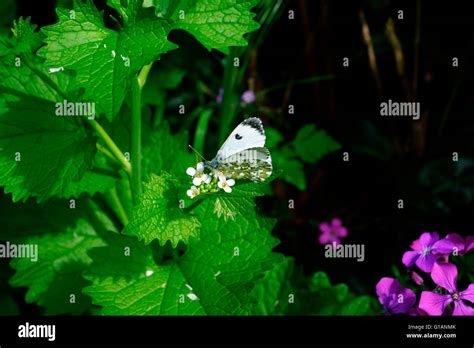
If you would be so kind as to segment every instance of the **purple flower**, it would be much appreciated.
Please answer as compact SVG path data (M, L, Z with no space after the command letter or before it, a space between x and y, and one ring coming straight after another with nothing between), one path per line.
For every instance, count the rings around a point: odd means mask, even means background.
M224 90L221 86L218 91L218 95L216 97L216 102L219 104L221 104L223 100L224 92Z
M426 316L428 315L424 310L414 307L416 308L411 308L408 313L408 315L413 316Z
M451 233L446 236L446 239L451 241L454 245L455 250L456 250L458 255L462 255L466 254L469 250L474 249L474 236L467 236L465 241L459 234L453 233Z
M241 96L241 101L245 104L247 105L255 102L256 98L255 93L251 90L246 90Z
M326 222L322 222L319 226L321 233L319 237L319 243L322 245L335 243L336 245L340 244L340 238L345 238L348 234L347 228L343 227L341 220L335 217L330 224Z
M384 277L377 283L376 287L376 291L379 301L386 310L391 313L396 314L402 313L406 313L412 308L416 301L416 297L414 293L411 289L402 287L398 279Z
M466 304L465 301L467 301L474 304L474 283L469 285L469 286L466 290L459 292L457 289L457 277L458 273L455 265L450 263L438 264L440 263L435 263L432 270L431 275L434 282L439 286L448 291L448 294L443 294L426 291L422 292L420 299L419 307L430 315L438 316L443 314L447 306L452 303L454 306L453 315L474 315L474 309Z
M414 263L423 271L429 273L432 269L437 257L443 255L451 253L453 250L454 245L452 241L445 239L439 240L439 236L437 232L430 233L426 232L421 235L419 239L414 241L410 246L414 251L409 251L405 252L402 258L402 262L407 267L411 267Z

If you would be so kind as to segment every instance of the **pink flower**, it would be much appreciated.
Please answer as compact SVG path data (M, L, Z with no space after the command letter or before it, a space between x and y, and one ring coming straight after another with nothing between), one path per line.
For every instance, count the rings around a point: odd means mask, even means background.
M455 250L457 251L458 255L462 255L466 254L469 250L474 249L474 236L469 236L464 240L459 234L453 233L451 233L446 236L446 239L451 241L454 245Z
M405 252L402 258L403 264L407 267L412 267L414 263L423 271L429 273L432 269L434 264L439 256L450 254L453 250L454 244L452 241L445 239L439 240L439 236L437 232L430 233L426 232L421 235L419 239L414 241L410 246L413 250Z
M435 263L432 269L431 276L434 282L439 286L448 291L448 294L443 294L427 291L423 291L420 298L419 308L423 310L430 315L438 316L443 314L449 304L453 303L454 309L452 314L456 316L459 315L474 315L474 308L470 307L467 302L474 304L474 283L469 285L467 289L463 291L457 291L457 278L458 274L456 266L450 263L438 264L440 263Z
M255 93L251 90L246 90L241 96L241 101L245 104L247 105L255 102L256 101L256 97Z
M321 233L319 237L319 242L321 245L330 244L337 243L335 244L340 244L340 238L345 238L348 234L348 230L342 224L341 220L335 217L330 224L326 222L322 222L319 226Z
M384 277L377 283L376 287L376 291L379 301L386 310L390 313L397 314L402 313L406 313L412 308L416 301L416 296L411 289L402 287L398 279Z

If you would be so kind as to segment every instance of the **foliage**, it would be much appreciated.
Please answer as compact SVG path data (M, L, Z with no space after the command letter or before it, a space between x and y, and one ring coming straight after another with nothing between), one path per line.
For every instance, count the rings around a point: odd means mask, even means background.
M178 105L193 92L184 90L180 98L172 96L182 84L189 84L188 68L164 57L185 49L168 39L171 31L186 31L197 40L192 43L222 56L234 52L236 46L246 46L249 34L260 28L260 24L277 17L270 2L260 3L256 0L193 0L178 2L159 0L109 0L102 12L92 0L74 0L71 8L57 8L58 22L39 29L27 19L18 18L10 35L0 30L0 184L4 191L0 199L2 229L0 240L38 247L38 261L16 257L10 263L11 269L0 274L15 272L7 281L14 289L5 287L7 280L2 278L0 314L18 313L10 292L26 287L25 301L39 306L44 314L95 314L97 305L103 315L189 315L312 314L369 314L367 300L350 294L345 285L331 286L324 273L317 273L310 282L295 276L293 261L273 251L279 242L272 234L277 219L264 216L255 202L271 191L269 183L278 176L302 190L306 184L303 165L314 165L324 156L339 149L340 145L324 132L313 125L304 125L293 140L286 142L276 129L268 128L268 146L272 152L276 175L262 184L238 181L231 193L220 192L193 200L186 198L187 168L197 163L189 150L188 123L198 122L194 141L202 150L215 122L214 103L205 101L184 120L170 117L169 105ZM86 115L66 115L57 112L67 102L75 104L94 103L96 112ZM290 291L295 292L298 305L290 306L281 298ZM230 115L216 133L223 134L234 119ZM228 55L223 61L228 71L233 68ZM261 42L263 34L255 34L250 42ZM303 300L313 303L309 310L301 304ZM231 78L227 82L228 87L239 80ZM338 300L329 305L325 301L334 297ZM204 83L196 84L202 91Z

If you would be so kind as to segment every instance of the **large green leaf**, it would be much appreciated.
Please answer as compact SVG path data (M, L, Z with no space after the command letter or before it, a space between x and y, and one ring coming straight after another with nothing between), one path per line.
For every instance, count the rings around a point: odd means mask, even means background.
M144 192L141 196L139 204L133 209L129 224L125 227L125 234L137 237L142 240L147 244L156 238L162 246L169 240L174 248L181 241L188 243L189 239L198 237L198 231L200 224L196 217L184 212L180 206L179 197L179 192L176 181L170 174L163 172L160 176L152 175L150 181L145 185Z
M85 284L82 273L85 268L91 261L87 253L90 248L102 246L103 242L97 235L93 227L84 219L80 219L74 227L68 228L61 233L51 234L29 238L25 244L37 246L38 258L36 262L26 258L19 258L11 260L11 266L17 271L10 281L10 285L18 287L29 287L26 296L26 302L30 303L34 302L46 308L46 314L52 315L65 313L80 314L87 310L90 305L90 299L82 294L82 289Z
M34 97L28 97L15 102L7 102L0 100L0 185L5 187L5 192L12 193L14 201L25 199L29 197L37 197L39 202L43 201L52 196L64 196L71 182L79 181L87 170L92 167L92 161L95 151L95 138L88 135L69 118L53 116L54 104Z
M259 24L253 20L254 14L250 10L258 4L258 0L191 0L181 1L176 4L171 4L166 0L155 0L151 1L156 8L157 15L161 17L165 16L170 17L175 21L172 28L185 30L194 36L209 50L216 49L226 54L229 54L229 47L234 46L243 46L247 45L247 41L243 37L244 34L251 32L259 28Z
M231 222L216 217L213 212L214 200L210 197L197 206L194 210L201 223L200 239L191 239L185 254L162 265L157 265L154 261L150 247L142 245L129 238L116 238L106 247L95 249L90 254L94 262L85 277L93 283L84 291L93 298L93 303L102 306L102 313L108 315L189 315L198 314L221 315L238 315L251 314L256 301L250 294L255 282L281 258L271 252L276 243L270 232L274 224L273 220L260 217L252 210L238 213ZM124 247L129 246L130 256L124 256Z
M63 9L57 9L59 23L42 28L47 37L44 41L48 44L37 53L45 58L48 68L60 68L71 69L76 72L76 83L86 89L83 99L97 104L100 112L105 112L108 119L112 120L119 110L130 86L131 77L143 66L159 59L160 55L177 47L166 39L169 29L165 21L143 17L137 20L137 16L141 10L141 1L137 0L128 1L128 6L124 8L116 1L111 2L125 18L123 28L118 32L105 27L102 16L90 0L84 2L80 0L74 0L74 11Z

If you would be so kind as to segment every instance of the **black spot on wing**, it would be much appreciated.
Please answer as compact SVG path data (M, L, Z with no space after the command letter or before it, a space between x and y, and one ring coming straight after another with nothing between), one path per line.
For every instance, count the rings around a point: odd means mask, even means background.
M253 117L249 118L248 118L242 122L242 125L247 125L257 130L260 134L264 135L264 131L262 122L259 118Z
M235 134L235 139L240 140L242 139L242 136L238 134Z

